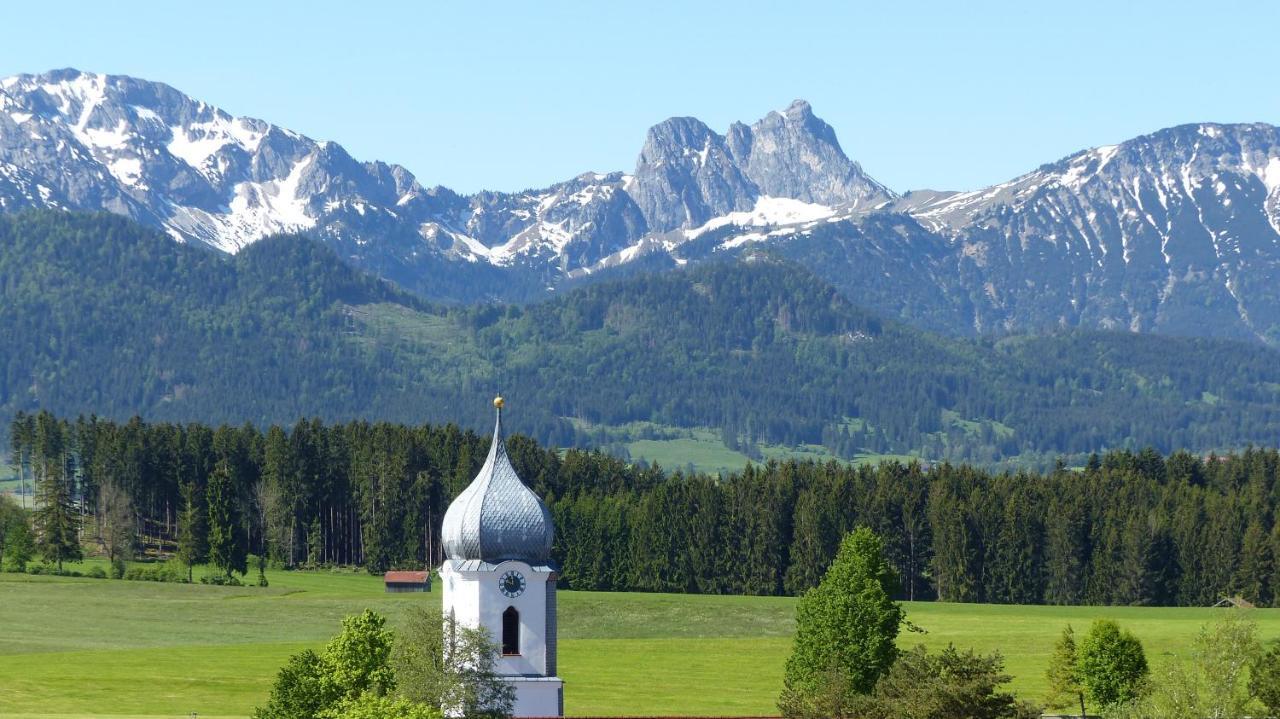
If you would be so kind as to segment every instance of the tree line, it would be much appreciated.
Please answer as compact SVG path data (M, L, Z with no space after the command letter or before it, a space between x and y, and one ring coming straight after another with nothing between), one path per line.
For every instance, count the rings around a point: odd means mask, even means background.
M507 446L519 474L549 505L557 526L554 554L565 585L575 589L776 595L801 593L818 583L844 533L865 525L884 538L886 555L901 579L903 599L965 602L1203 606L1235 594L1259 605L1280 600L1279 453L1261 448L1225 456L1119 451L1092 457L1084 470L993 472L969 466L888 463L856 467L834 462L767 462L721 478L628 464L600 452L546 448L514 435ZM117 551L160 555L194 551L199 561L220 550L230 563L248 550L288 566L337 564L365 566L371 571L436 565L443 559L439 529L450 500L471 481L487 453L489 438L453 426L302 420L291 427L218 426L57 418L45 412L17 417L10 428L13 471L35 492L37 521L57 505L73 516L82 543L110 549L113 525L135 530ZM67 536L71 525L46 519L35 534Z

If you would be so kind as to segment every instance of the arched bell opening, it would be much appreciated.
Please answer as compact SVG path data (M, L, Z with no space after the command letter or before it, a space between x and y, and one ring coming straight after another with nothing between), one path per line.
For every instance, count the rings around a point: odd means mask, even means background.
M520 627L519 612L513 607L508 607L502 614L502 656L516 656L520 654L520 644L519 637Z

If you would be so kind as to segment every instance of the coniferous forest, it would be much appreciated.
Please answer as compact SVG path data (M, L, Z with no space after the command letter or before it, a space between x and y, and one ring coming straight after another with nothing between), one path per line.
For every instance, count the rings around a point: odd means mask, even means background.
M551 446L597 447L641 424L657 432L701 427L735 448L819 446L829 455L902 454L989 466L1010 462L1050 468L1058 456L1080 466L1091 452L1115 448L1208 451L1272 444L1280 432L1280 353L1257 344L1119 332L1066 332L1056 335L966 339L925 332L856 307L830 285L776 255L760 254L592 284L525 306L482 305L466 307L432 305L351 267L324 245L296 236L267 237L231 257L185 245L117 216L30 211L0 217L0 419L6 423L17 411L92 414L121 421L138 414L156 421L271 425L311 416L339 423L358 419L486 425L485 399L500 389L514 402L513 428Z
M1082 471L995 473L967 466L885 463L876 467L794 461L753 466L723 478L625 464L600 452L558 451L516 435L507 444L520 476L550 505L557 525L555 552L564 585L577 589L774 595L799 593L817 583L844 532L866 525L884 537L889 558L902 578L901 597L965 602L1203 606L1236 594L1258 604L1280 604L1280 522L1280 452L1254 449L1223 457L1120 451L1092 457ZM43 496L66 496L90 545L108 496L118 512L122 496L144 546L153 554L166 555L194 531L230 538L287 566L354 564L376 571L436 564L442 559L438 536L444 509L482 464L490 439L453 426L300 422L290 428L102 421L91 417L68 421L41 413L17 417L10 430L15 470ZM220 511L208 512L211 493L216 493Z

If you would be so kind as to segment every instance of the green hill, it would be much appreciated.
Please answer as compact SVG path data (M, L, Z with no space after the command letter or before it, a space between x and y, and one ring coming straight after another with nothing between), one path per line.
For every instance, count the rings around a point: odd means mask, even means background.
M752 458L796 452L852 458L889 452L992 463L1011 456L1027 460L1121 446L1203 450L1273 442L1280 430L1280 355L1262 347L1225 341L1097 332L970 341L909 328L853 306L828 284L778 257L763 254L589 286L526 306L434 307L344 264L332 251L300 237L268 237L231 258L187 246L114 216L39 212L0 217L0 414L43 408L59 414L239 423L290 422L301 416L456 422L483 428L488 410L476 399L501 389L512 399L514 428L549 444L600 444L643 454L649 443L689 438Z

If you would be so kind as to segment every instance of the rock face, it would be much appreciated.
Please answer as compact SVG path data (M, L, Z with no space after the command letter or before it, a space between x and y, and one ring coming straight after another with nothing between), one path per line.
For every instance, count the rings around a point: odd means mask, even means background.
M734 122L726 136L720 136L695 118L672 118L650 129L629 188L653 229L659 231L698 227L717 217L753 209L760 197L787 198L818 205L862 210L887 203L896 197L886 188L866 175L858 164L844 154L831 127L815 116L807 102L796 100L784 112L772 112L752 126Z
M531 300L557 287L609 276L623 267L661 269L766 243L837 284L853 301L937 329L970 334L1081 326L1244 338L1280 345L1280 131L1269 125L1189 125L1163 130L1119 144L1081 152L1002 184L971 192L914 191L897 197L845 155L833 130L801 100L750 125L735 123L722 136L695 118L671 118L650 129L632 173L587 173L544 189L460 195L444 187L424 187L403 166L354 160L339 144L313 140L261 120L237 118L160 83L63 70L0 79L0 212L35 207L108 210L163 229L177 239L233 253L269 233L304 230L330 244L352 262L434 300Z
M859 164L849 159L842 150L831 127L813 114L811 106L803 100L797 100L782 112L772 112L750 127L736 122L729 130L727 142L735 161L762 195L797 199L805 202L831 206L845 206L860 209L874 207L894 199L893 193L865 174Z
M627 190L636 200L653 230L660 231L699 226L713 218L738 210L751 210L758 192L729 154L724 138L695 118L671 118L650 129Z

